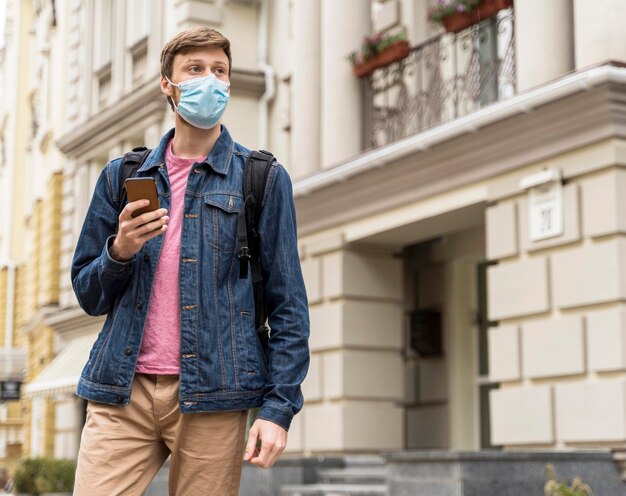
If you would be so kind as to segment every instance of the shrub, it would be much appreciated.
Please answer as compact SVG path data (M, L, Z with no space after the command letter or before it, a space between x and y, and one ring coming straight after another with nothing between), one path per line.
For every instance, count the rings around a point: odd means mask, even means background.
M546 465L546 471L548 479L544 487L544 496L594 496L590 486L583 483L579 477L574 478L571 486L569 486L564 482L557 480L554 466L551 464Z
M18 492L29 493L37 495L46 492L72 492L74 483L75 467L74 461L48 458L30 458L21 461L16 470L14 478L14 484L15 488Z

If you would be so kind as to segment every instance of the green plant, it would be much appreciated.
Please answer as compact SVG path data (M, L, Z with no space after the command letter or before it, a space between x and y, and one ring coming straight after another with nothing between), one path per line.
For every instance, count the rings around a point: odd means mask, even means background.
M37 495L46 492L70 492L73 490L75 470L75 463L71 460L66 460L46 458L30 458L21 460L15 472L14 481L15 488L18 492L29 493Z
M391 34L385 34L379 33L371 36L369 35L365 36L359 49L348 54L347 59L354 65L361 64L399 41L407 39L406 33L403 31Z
M590 486L583 483L579 477L574 477L571 487L564 482L557 480L554 466L551 464L546 465L546 472L548 480L544 486L544 496L594 496Z
M483 0L437 0L437 5L429 9L427 17L430 21L437 24L441 24L444 18L459 13L469 13L475 10L481 2Z

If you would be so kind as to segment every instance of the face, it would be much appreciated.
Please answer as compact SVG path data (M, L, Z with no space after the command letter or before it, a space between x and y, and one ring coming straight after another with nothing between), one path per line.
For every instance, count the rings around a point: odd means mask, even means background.
M187 52L183 54L177 54L174 58L172 66L172 74L170 78L173 83L178 84L183 81L199 77L207 76L212 73L215 74L216 78L225 82L230 82L228 74L229 68L229 62L227 56L221 48L207 48ZM161 90L168 96L172 97L177 104L180 97L180 90L176 87L170 85L165 77L161 77Z

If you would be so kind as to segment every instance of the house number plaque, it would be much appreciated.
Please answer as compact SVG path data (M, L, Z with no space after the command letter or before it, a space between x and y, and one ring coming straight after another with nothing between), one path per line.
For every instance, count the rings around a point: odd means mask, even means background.
M519 184L520 188L529 191L528 212L528 219L529 237L532 242L538 241L562 235L564 231L562 171L556 168L545 169L522 178Z

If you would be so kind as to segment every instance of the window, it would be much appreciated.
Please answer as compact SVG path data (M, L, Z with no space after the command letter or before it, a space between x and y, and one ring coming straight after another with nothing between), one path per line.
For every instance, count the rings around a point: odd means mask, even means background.
M103 66L110 63L113 55L114 27L114 0L95 0L94 13L94 18L97 22L94 22L94 52L93 56L94 64L94 69L97 73Z

